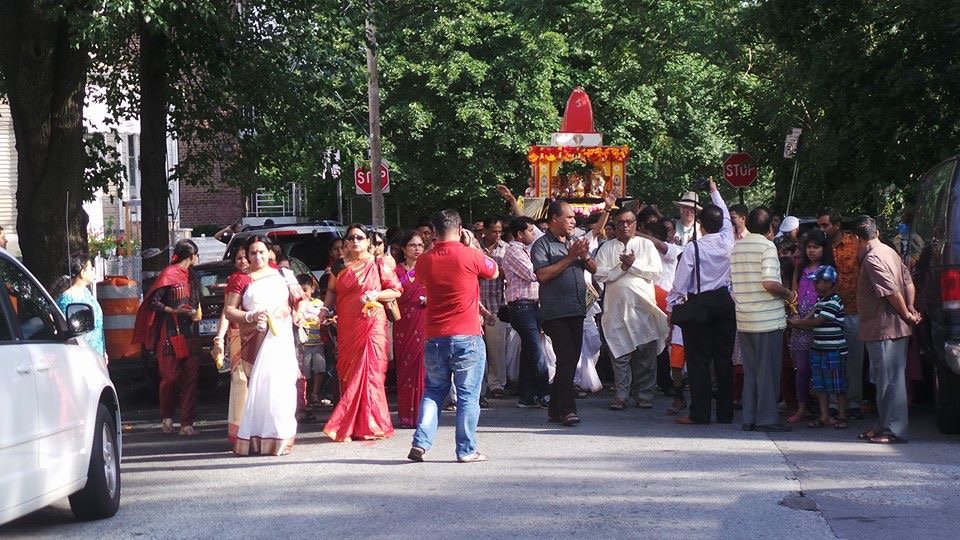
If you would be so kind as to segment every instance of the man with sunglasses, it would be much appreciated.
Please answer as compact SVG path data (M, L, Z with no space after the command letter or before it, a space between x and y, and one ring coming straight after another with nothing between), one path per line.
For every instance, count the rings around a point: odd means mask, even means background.
M633 211L624 210L613 219L616 238L601 245L596 256L597 266L596 279L605 285L604 308L601 323L611 355L615 381L615 395L609 409L624 410L629 397L635 398L638 408L652 409L654 388L656 380L656 357L664 348L669 331L666 315L657 307L654 284L662 272L662 262L653 242L637 236L637 218Z

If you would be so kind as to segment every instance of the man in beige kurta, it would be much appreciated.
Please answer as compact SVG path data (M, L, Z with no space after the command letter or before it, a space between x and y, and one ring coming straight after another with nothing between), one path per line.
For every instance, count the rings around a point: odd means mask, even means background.
M602 323L605 339L611 352L615 381L615 397L609 408L616 410L625 408L627 400L632 395L640 408L651 408L656 377L656 357L664 348L669 331L666 315L656 306L654 284L663 269L661 259L653 243L636 235L636 215L630 211L622 211L614 219L616 238L601 245L596 256L598 268L595 276L605 287Z

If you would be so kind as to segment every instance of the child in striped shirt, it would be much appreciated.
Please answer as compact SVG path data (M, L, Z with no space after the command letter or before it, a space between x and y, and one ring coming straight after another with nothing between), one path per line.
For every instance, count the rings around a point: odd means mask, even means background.
M813 341L810 351L810 361L812 373L812 385L818 397L820 412L819 418L810 422L807 426L816 428L829 426L841 429L848 427L845 391L847 346L843 331L844 317L844 308L841 298L833 291L839 275L833 266L823 265L816 270L814 278L816 290L819 297L812 314L806 318L791 318L787 321L792 327L813 330ZM839 410L838 417L834 420L829 415L829 395L836 395Z

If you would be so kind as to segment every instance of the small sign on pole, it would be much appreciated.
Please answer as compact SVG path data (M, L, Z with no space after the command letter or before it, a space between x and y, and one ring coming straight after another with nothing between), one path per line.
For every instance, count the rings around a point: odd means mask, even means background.
M802 133L802 128L792 128L790 132L786 136L784 146L783 157L786 159L793 159L796 155L798 147L799 139Z

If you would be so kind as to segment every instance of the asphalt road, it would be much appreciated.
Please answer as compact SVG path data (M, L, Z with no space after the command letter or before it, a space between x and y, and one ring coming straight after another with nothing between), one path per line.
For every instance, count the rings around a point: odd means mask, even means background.
M453 413L444 413L436 445L421 464L405 460L412 432L399 430L392 440L333 444L320 433L321 424L305 424L292 455L276 458L236 458L225 441L224 404L213 399L201 405L201 436L189 439L160 433L153 409L130 406L125 423L122 505L114 519L80 524L72 519L66 500L0 528L0 536L15 538L372 538L776 538L957 538L960 522L960 438L936 434L930 410L920 407L912 411L912 440L908 445L880 446L856 441L856 434L870 427L868 421L853 422L848 430L799 428L785 435L743 432L735 425L677 426L664 412L670 400L659 396L651 412L632 407L620 412L606 410L610 393L580 400L582 425L569 429L546 423L546 411L515 408L513 399L493 400L493 408L482 413L479 434L480 447L492 460L475 464L457 464L454 454Z

